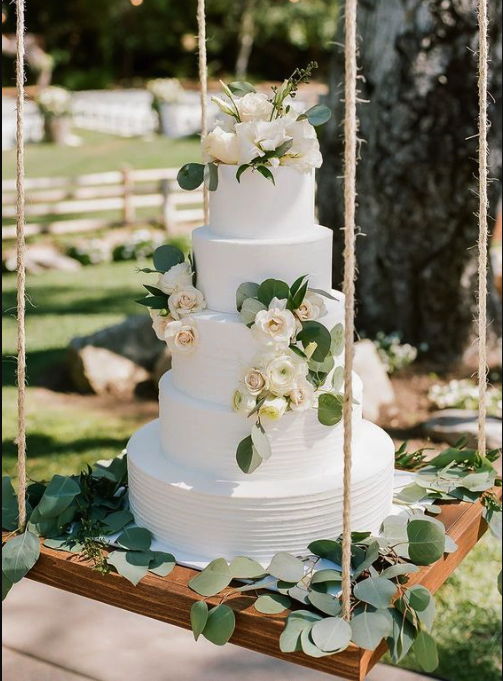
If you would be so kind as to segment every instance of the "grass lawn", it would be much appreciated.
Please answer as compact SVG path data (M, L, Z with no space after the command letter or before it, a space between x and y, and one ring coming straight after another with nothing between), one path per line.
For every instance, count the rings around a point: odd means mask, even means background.
M118 454L123 448L131 432L147 418L144 403L138 402L125 409L111 402L104 408L97 398L85 398L52 392L43 387L62 361L68 341L74 336L91 332L121 320L128 314L138 312L133 301L142 285L132 263L125 263L85 268L75 274L53 272L29 278L30 302L27 321L29 353L28 359L30 386L28 390L29 416L29 474L35 479L47 479L55 473L76 473L88 463ZM451 681L499 681L501 677L501 600L496 587L501 557L499 543L487 537L468 558L458 572L441 591L438 597L439 613L436 630L441 656L440 676ZM16 398L14 364L11 358L15 351L15 278L8 274L3 281L2 307L3 355L3 473L13 474L15 470L16 450L14 443ZM403 665L411 669L419 669L413 658ZM150 403L149 410L155 410L156 406Z
M82 138L83 142L82 146L73 148L61 147L51 144L31 144L26 147L26 168L28 177L38 177L73 176L78 174L97 173L119 170L126 164L138 169L180 167L187 162L200 160L200 142L196 137L179 140L172 140L162 136L153 136L149 138L122 138L90 131L76 130L75 134ZM2 151L2 179L14 178L16 165L15 150Z

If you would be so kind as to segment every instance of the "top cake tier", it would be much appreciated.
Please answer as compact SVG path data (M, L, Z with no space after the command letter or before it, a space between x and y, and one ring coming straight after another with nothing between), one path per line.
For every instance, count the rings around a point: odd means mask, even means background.
M211 193L210 204L210 226L213 233L217 236L234 239L276 239L301 237L315 222L315 171L304 173L290 167L281 167L273 169L275 185L257 172L248 172L244 173L239 184L236 178L238 166L219 165L219 186L217 191Z

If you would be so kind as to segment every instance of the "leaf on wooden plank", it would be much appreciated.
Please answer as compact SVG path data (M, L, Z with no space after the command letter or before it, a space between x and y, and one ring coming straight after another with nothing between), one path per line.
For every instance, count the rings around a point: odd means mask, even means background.
M302 561L288 553L278 553L273 559L267 571L267 573L282 581L298 584L303 578L305 573L305 568Z
M218 559L207 565L209 566L189 582L189 587L198 594L205 597L210 597L216 595L231 584L232 578L230 568L226 560L222 559Z
M254 606L259 613L266 615L279 615L291 608L292 604L291 599L280 594L267 594L258 598Z
M49 484L37 508L40 515L43 519L51 519L56 518L62 514L72 503L77 496L81 493L81 489L78 483L72 478L56 475Z
M352 634L351 625L343 619L339 617L331 617L323 620L314 625L312 632L312 638L315 645L324 652L331 653L341 652L347 648L350 644Z
M354 590L354 594L357 599L374 607L380 609L389 607L393 598L397 592L397 585L390 580L380 578L370 578L356 584Z
M209 616L209 609L207 603L204 601L199 601L194 603L191 609L191 625L195 640L198 641L200 637L203 633L207 624Z
M223 646L227 644L234 634L236 623L235 615L231 608L225 605L220 605L209 612L208 619L203 635L206 639L215 645L219 646Z
M24 533L9 540L4 546L2 550L2 571L11 582L15 584L22 580L30 570L34 567L38 560L40 555L40 542L38 537L29 531L25 531Z

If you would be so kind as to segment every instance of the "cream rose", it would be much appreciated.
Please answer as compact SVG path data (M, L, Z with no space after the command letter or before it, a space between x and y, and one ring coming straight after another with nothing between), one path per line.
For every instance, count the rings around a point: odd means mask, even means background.
M265 358L265 365L264 372L268 382L268 389L276 396L284 397L291 393L307 375L309 370L306 362L292 352L285 353Z
M308 291L302 304L295 313L301 322L312 321L316 321L326 314L327 310L323 297L311 291Z
M172 321L166 326L165 339L171 352L178 352L188 354L192 352L197 348L199 341L199 334L195 321L189 318L182 321Z
M238 140L239 148L239 165L249 164L256 159L264 156L267 152L276 150L283 144L291 138L286 134L286 123L284 119L279 119L272 122L257 121L237 124L235 128Z
M237 135L232 132L228 132L217 126L214 131L207 135L203 141L203 152L204 156L207 161L216 161L230 165L237 165L239 158L239 145Z
M286 118L287 123L285 129L286 133L293 142L292 148L289 151L281 160L281 165L294 166L301 172L307 172L320 167L323 163L320 147L315 128L306 120L300 121L296 120L297 114L295 114L295 118L291 115Z
M246 374L244 378L244 384L246 388L251 395L258 396L262 393L268 388L268 383L266 378L264 374L261 370L257 369L250 369Z
M193 284L193 273L189 263L183 263L173 267L166 273L160 276L157 287L169 296L184 288L191 287Z
M149 310L152 321L152 325L158 339L165 342L166 340L166 333L167 327L173 320L171 316L163 316L159 310L153 310L151 309Z
M301 379L289 395L290 399L290 408L296 412L304 412L312 408L315 403L315 387L306 379Z
M248 393L238 390L233 394L232 406L233 410L237 413L248 417L255 408L256 406L256 398Z
M206 302L203 294L197 289L191 286L180 290L169 297L169 309L172 315L173 319L178 320L185 318L193 314L203 311L206 307Z
M269 310L265 310L261 311L257 314L254 326L252 328L252 332L256 339L263 344L285 349L289 347L297 331L297 321L293 313L286 309L287 301L281 301L274 299L271 303Z
M268 99L267 95L258 93L249 93L242 98L236 100L236 103L240 116L242 122L257 121L270 121L273 110L273 105Z
M259 414L262 418L266 418L273 421L276 421L280 419L285 415L288 408L288 403L286 399L282 397L272 397L267 399L260 409Z

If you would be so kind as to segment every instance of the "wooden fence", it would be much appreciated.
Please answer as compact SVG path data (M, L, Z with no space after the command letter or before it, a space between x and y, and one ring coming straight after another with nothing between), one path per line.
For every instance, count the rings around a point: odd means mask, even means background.
M74 177L32 178L26 180L27 202L27 236L42 234L67 234L92 231L120 225L134 225L147 221L138 214L143 209L158 209L156 220L169 231L174 230L177 226L193 224L204 221L203 192L186 192L180 189L176 181L177 169L136 170L126 167L121 171L82 175ZM3 180L2 185L2 222L13 221L16 215L16 192L15 180ZM2 240L15 238L15 224L2 224ZM112 212L116 213L114 220L100 215Z

